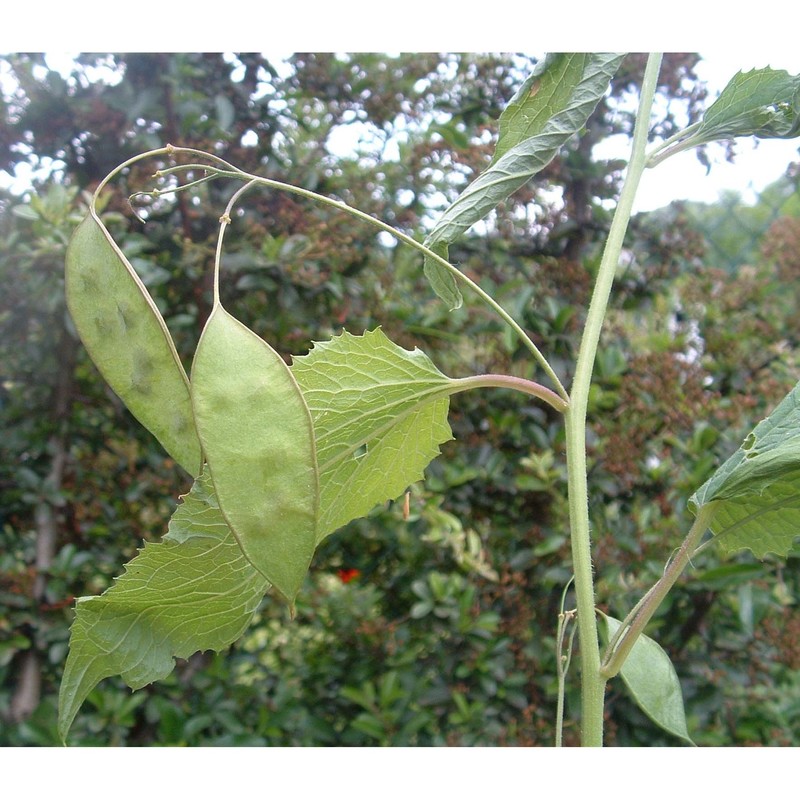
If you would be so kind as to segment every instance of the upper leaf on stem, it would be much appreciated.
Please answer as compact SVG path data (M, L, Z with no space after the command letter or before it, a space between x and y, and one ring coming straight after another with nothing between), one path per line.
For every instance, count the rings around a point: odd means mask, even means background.
M500 135L494 159L488 168L477 177L445 211L425 241L425 245L446 259L448 246L471 226L483 218L552 161L562 146L583 127L607 89L625 54L580 54L551 54L522 85L500 118ZM452 277L439 263L426 258L425 271L438 295L453 308L460 306L460 295Z

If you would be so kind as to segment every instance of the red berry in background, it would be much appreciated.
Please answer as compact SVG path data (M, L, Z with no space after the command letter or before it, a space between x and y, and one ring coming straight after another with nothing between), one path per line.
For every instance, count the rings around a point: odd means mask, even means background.
M353 568L348 569L342 569L338 570L338 575L342 582L346 584L357 578L360 574L360 570Z

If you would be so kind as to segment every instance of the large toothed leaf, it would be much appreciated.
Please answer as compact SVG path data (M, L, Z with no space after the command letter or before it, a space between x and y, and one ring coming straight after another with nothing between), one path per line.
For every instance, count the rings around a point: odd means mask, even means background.
M800 469L774 482L759 495L753 494L720 501L709 526L723 555L728 555L744 550L751 550L756 557L763 559L769 552L785 558L791 550L794 542L800 534Z
M192 398L196 425L222 511L247 558L291 604L308 569L315 545L319 490L312 419L301 392L286 363L265 341L217 305L208 319L198 345L192 369Z
M377 504L400 496L410 484L422 478L424 469L439 453L439 445L453 438L447 420L450 394L456 383L441 373L420 350L408 351L394 344L378 329L360 336L345 333L326 343L317 343L309 354L295 359L291 369L301 388L314 420L320 480L320 509L318 541L353 519L364 516Z
M669 656L652 638L642 634L636 641L620 671L620 676L640 709L655 723L664 730L688 743L693 744L687 728L682 693L679 680ZM614 636L622 622L601 613L601 621L605 623L605 632L609 641Z
M74 232L67 249L65 270L66 300L76 328L90 356L105 380L137 419L152 432L169 454L193 476L199 474L201 466L200 446L193 421L188 380L163 319L146 289L99 219L90 213Z
M784 70L766 68L737 73L704 115L699 127L690 139L696 144L744 136L755 136L759 138L791 138L800 134L800 75L791 75Z
M746 438L742 445L691 498L690 505L694 510L715 501L715 507L710 526L722 551L727 554L749 548L760 559L770 552L785 557L800 534L800 383L798 383L769 416L760 422Z
M175 658L186 658L198 651L223 649L242 636L269 585L243 555L220 510L208 476L203 473L173 515L166 535L160 543L147 543L111 588L98 597L79 598L71 631L70 647L59 695L59 731L63 740L87 695L102 679L119 674L133 690L165 677L173 670Z
M500 118L500 135L494 161L445 211L425 241L426 245L446 259L448 246L470 227L482 219L552 161L562 146L583 127L607 89L625 54L581 54L553 54L527 79ZM431 259L426 259L425 271L437 293L452 309L461 303L452 277L444 267Z

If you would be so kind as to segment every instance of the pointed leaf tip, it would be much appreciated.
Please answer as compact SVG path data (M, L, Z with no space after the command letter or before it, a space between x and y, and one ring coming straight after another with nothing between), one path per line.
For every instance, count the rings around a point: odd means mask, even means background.
M455 311L463 305L463 297L453 273L435 259L426 256L423 265L423 271L435 293L447 306L449 311ZM449 248L445 242L431 243L429 249L444 260L449 260Z

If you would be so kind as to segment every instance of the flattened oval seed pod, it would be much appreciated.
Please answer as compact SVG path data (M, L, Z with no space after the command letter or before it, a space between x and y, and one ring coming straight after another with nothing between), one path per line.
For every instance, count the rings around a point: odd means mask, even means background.
M264 341L217 304L211 314L199 342L193 363L191 380L194 417L221 510L247 558L292 605L308 568L315 548L319 488L315 444L311 416L300 389L284 360Z
M201 471L201 450L193 420L189 383L164 320L138 276L97 217L91 212L77 228L70 241L66 256L65 279L67 305L82 342L103 377L132 413L159 441L168 453L193 476Z

